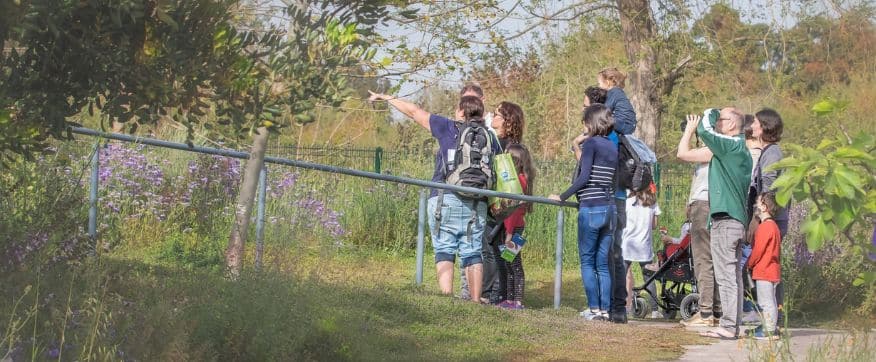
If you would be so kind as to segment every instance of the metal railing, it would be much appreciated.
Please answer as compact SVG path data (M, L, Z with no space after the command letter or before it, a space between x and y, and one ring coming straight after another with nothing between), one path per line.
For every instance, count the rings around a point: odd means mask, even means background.
M266 156L260 172L256 214L256 267L261 267L261 255L264 245L263 240L264 234L267 163L269 163L319 171L418 186L426 188L470 193L490 197L498 197L528 202L559 206L557 214L554 293L554 308L558 309L560 305L562 278L562 270L564 207L578 207L576 203L551 200L546 198L526 195L520 195L453 185L399 176L326 165L306 161ZM233 150L195 146L155 139L105 132L74 126L71 131L76 134L191 152L222 156L246 160L250 158L250 153ZM422 189L419 194L416 259L415 283L421 285L423 281L424 243L427 212L426 207L428 194L427 189ZM92 238L97 239L96 227L98 215L99 159L98 144L96 144L92 160L92 169L90 183L89 234Z

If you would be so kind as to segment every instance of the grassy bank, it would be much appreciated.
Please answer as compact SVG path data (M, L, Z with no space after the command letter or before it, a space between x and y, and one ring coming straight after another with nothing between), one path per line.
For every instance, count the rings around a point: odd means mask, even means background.
M273 271L246 275L234 283L214 272L176 268L158 263L145 263L126 255L108 255L77 267L59 266L42 271L28 270L3 275L0 310L9 317L0 352L11 351L12 360L30 359L193 360L517 360L614 360L621 349L630 360L666 360L681 355L681 344L699 343L698 337L682 332L667 334L665 330L587 322L577 318L577 310L572 307L581 286L571 282L563 288L570 298L559 311L550 308L550 288L540 284L549 271L532 268L527 310L513 313L492 307L480 306L437 294L432 270L428 267L425 286L416 288L411 282L413 260L408 257L389 257L367 252L336 253L322 249L302 249Z

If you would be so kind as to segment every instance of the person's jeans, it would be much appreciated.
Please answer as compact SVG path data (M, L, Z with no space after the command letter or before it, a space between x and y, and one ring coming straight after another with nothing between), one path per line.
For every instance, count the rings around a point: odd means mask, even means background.
M611 303L612 280L609 274L608 261L609 253L612 243L612 237L615 226L615 206L610 204L605 206L585 207L579 208L578 223L578 242L580 266L583 286L586 292L589 309L596 310L608 311Z
M443 261L454 261L458 252L463 268L472 265L482 263L482 240L487 209L487 200L477 202L476 217L472 218L474 211L474 200L461 200L454 193L444 193L441 209L441 219L436 231L436 224L435 211L437 207L437 197L433 197L428 200L428 217L436 263Z
M758 304L762 311L764 320L763 327L764 332L775 333L778 314L776 299L776 287L778 283L762 280L755 280Z
M690 204L687 216L691 223L690 233L691 241L691 250L694 263L694 272L700 297L699 302L699 314L704 318L712 316L714 312L720 309L720 297L716 286L711 249L711 244L709 226L709 213L710 209L708 201L696 200Z
M491 220L487 220L482 243L483 279L483 288L481 297L489 300L491 304L496 304L504 300L506 292L505 283L506 285L507 272L498 248L498 243L503 241L505 235L504 231L504 227L502 223L496 224ZM468 284L464 271L464 267L460 264L460 276L461 284L460 295L462 299L469 300ZM487 240L490 234L494 234L493 240ZM499 228L497 231L493 228Z
M713 219L711 229L711 249L715 275L722 304L722 316L719 322L720 325L738 335L739 329L742 305L742 275L739 263L742 239L744 238L744 228L741 222L728 218Z
M752 244L742 244L739 262L739 268L741 269L742 277L742 284L739 285L742 289L743 297L742 312L747 313L756 311L756 295L753 290L754 286L751 278L751 274L747 267L748 261L752 252Z
M625 285L626 283L626 270L623 257L622 248L622 236L623 230L626 225L626 200L615 199L615 212L616 216L609 259L609 271L612 284L611 297L610 312L616 314L622 314L626 313L626 305L627 293Z

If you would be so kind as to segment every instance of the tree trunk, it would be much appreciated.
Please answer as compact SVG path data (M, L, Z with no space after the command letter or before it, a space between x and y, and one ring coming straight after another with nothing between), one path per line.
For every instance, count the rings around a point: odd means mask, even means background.
M235 217L226 254L226 270L229 277L235 279L239 276L245 249L245 244L248 233L248 224L251 217L254 201L257 192L259 175L263 164L268 137L268 131L266 127L259 127L253 139L253 143L250 154L250 159L246 162L244 175L235 209Z
M658 132L660 125L660 113L662 109L662 104L657 86L655 71L656 65L656 56L651 44L655 39L656 35L655 24L648 0L618 0L618 4L622 34L624 39L626 55L632 67L628 78L629 82L628 95L637 115L637 128L636 135L646 143L651 149L656 151Z

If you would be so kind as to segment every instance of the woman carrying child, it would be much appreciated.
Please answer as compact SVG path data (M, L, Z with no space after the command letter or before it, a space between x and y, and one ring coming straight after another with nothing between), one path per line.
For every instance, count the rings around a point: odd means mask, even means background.
M773 218L779 210L773 192L766 192L759 195L755 203L756 217L760 222L754 234L752 253L747 263L752 275L757 293L757 302L763 313L763 324L749 333L753 337L757 339L778 339L777 321L778 315L778 309L776 299L776 287L781 279L780 248L781 236L778 224Z
M634 299L633 292L633 280L631 267L633 262L638 262L643 269L644 275L644 266L651 262L654 257L652 242L652 230L657 226L657 216L662 213L656 201L656 187L652 182L650 186L640 191L630 193L626 201L626 213L627 221L622 233L622 250L625 263L627 296L627 308L628 314L633 311L632 304ZM649 289L653 296L645 298L650 302L652 312L650 318L663 318L657 308L655 283L651 283Z
M615 323L626 323L627 319L625 306L628 295L625 288L626 276L622 251L622 231L626 224L626 214L625 210L626 190L622 187L618 178L614 198L616 211L615 230L612 240L612 245L609 251L609 268L611 275L612 291L610 311L611 321ZM616 146L620 144L620 135L630 135L635 131L637 123L635 112L628 98L623 90L625 83L626 75L616 68L606 68L597 73L597 82L600 88L606 90L606 96L605 105L613 116L614 123L613 130L609 137Z
M522 263L522 256L519 251L513 261L501 260L507 272L506 287L506 299L498 305L507 309L518 310L524 308L522 304L525 286L525 275ZM510 153L521 185L525 195L532 195L533 184L535 176L535 171L530 153L523 144L513 143L506 148L506 152ZM515 245L514 239L520 240L525 226L525 214L531 210L532 204L526 203L515 210L503 221L505 233L504 242L506 248L518 249L521 245Z
M588 320L608 320L611 294L611 279L608 268L608 258L615 226L616 209L613 197L614 177L618 161L618 148L608 137L614 123L611 113L605 105L595 104L586 109L583 119L585 130L590 136L583 144L582 156L579 161L580 173L570 187L560 195L550 195L551 200L567 200L572 194L576 195L579 203L578 226L578 239L579 255L583 286L587 296L588 308L580 314Z

